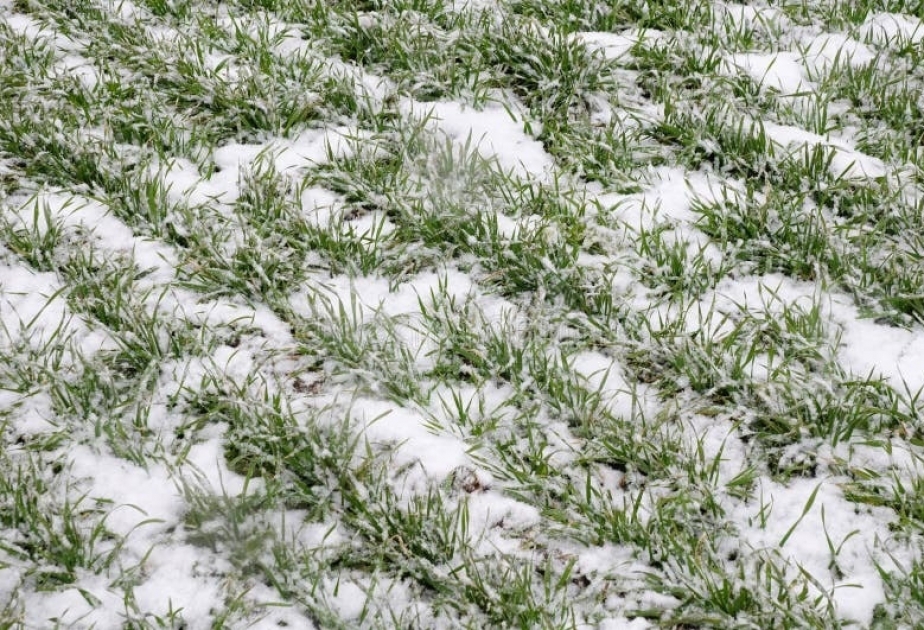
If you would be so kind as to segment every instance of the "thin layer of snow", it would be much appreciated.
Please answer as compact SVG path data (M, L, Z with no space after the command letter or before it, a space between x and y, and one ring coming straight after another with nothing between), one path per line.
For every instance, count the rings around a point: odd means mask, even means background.
M820 289L813 283L795 280L783 274L774 273L760 276L750 276L740 277L733 280L725 279L716 286L714 294L729 304L748 312L776 316L782 313L784 309L798 306L808 309L815 303Z
M212 611L224 608L223 578L233 570L220 555L171 537L185 506L174 482L179 474L195 480L205 490L233 495L243 492L244 480L228 470L222 450L221 425L200 430L177 473L156 462L143 469L85 445L68 451L71 469L94 497L114 502L105 522L117 533L129 535L125 553L138 558L157 542L133 595L140 610L156 615L181 607L187 628L209 627ZM298 364L297 354L290 326L263 304L247 305L230 299L210 300L173 286L177 257L167 245L139 238L96 202L43 193L53 217L66 230L83 231L105 252L129 254L139 266L155 271L144 282L170 289L150 309L205 326L247 330L234 347L219 344L206 356L188 357L165 363L152 395L150 427L169 449L172 431L185 421L174 398L219 393L218 384L233 385L254 400L277 389ZM510 417L513 386L492 382L435 387L428 407L403 406L340 387L332 397L351 397L350 411L368 443L390 447L401 497L424 491L468 470L483 487L458 499L468 503L470 539L486 557L506 553L532 558L521 533L542 526L540 511L504 494L505 487L476 465L473 440L453 418L454 394L470 407L473 421ZM833 591L839 614L868 625L873 607L883 598L881 582L868 556L883 560L890 514L882 510L858 514L832 481L823 481L815 506L782 549L779 542L798 518L817 481L799 480L783 485L762 477L758 488L774 504L766 525L761 525L754 504L731 503L731 518L750 548L781 551L793 570L799 563ZM481 290L471 275L451 270L417 275L394 287L381 277L311 279L308 287L293 287L292 309L315 322L326 314L308 308L308 296L319 292L335 307L344 306L350 326L394 327L398 341L416 352L417 367L425 369L437 342L423 330L422 308L454 300L471 304L476 333L513 338L530 324L519 304ZM342 157L375 144L370 136L352 128L308 130L289 138L248 145L230 144L215 151L212 159L219 170L206 180L191 161L177 158L151 172L170 188L170 199L226 211L240 193L241 178L250 170L270 166L293 179L327 160L329 152ZM548 183L557 171L553 160L526 127L529 119L513 101L476 110L456 102L426 104L399 100L403 115L418 118L432 113L431 127L461 146L467 143L496 166L523 179ZM693 201L720 202L736 195L739 186L711 175L667 167L653 170L642 194L598 196L605 210L630 226L648 229L669 222L665 237L695 247L709 243L694 227ZM837 358L851 373L880 373L898 388L924 386L924 332L894 329L861 318L846 296L835 296L824 304L832 329L843 332ZM23 264L0 266L0 314L9 342L42 343L62 320L88 356L109 339L69 314L56 275L31 273ZM726 72L742 73L784 96L815 90L811 81L846 64L858 68L874 60L870 47L845 35L813 33L805 53L744 53L728 56ZM819 287L778 276L725 280L697 306L724 314L743 312L771 317L790 307L819 302ZM63 624L117 626L125 603L102 576L80 575L79 586L102 601L95 610L75 588L35 596L28 605L29 623L40 628L55 614ZM637 411L633 391L653 407L646 388L630 383L620 363L601 351L573 355L569 368L582 385L600 392L614 413L627 418ZM848 140L829 138L769 122L764 128L777 146L795 155L804 147L824 145L835 151L831 174L859 179L889 175L884 163L858 152ZM412 608L414 597L402 584L331 575L323 580L318 594L347 624L358 620L367 597ZM746 461L746 447L726 421L698 415L683 418L685 436L702 447L705 457L719 457L720 483L740 473ZM921 42L920 19L889 14L872 15L858 31L858 38L878 46ZM17 433L47 431L53 408L46 394L23 398L0 392L0 410L13 409ZM324 60L327 73L353 82L358 95L380 105L395 91L393 83L340 60ZM580 571L595 573L646 571L625 549L607 546L576 551ZM770 7L721 4L715 10L731 22L768 30L789 24L782 13ZM574 37L611 59L627 60L641 32L579 33ZM313 48L290 27L263 14L244 27L246 32L284 35L275 53L310 55ZM303 213L325 226L338 219L343 199L323 189L307 189L300 199ZM330 523L299 525L297 541L310 549L350 543L351 537ZM541 418L556 464L567 465L579 443L565 424ZM622 596L609 595L601 628L639 630L653 624L621 617ZM3 19L30 38L48 38L63 51L76 48L25 15ZM513 239L536 227L537 217L498 217L502 237ZM92 88L94 76L76 53L62 56L58 67L78 75ZM902 465L866 450L852 462L884 470ZM124 21L147 17L134 3L105 0ZM383 215L371 212L347 223L362 234L373 230ZM825 533L837 544L846 540L837 561L844 578L831 572ZM147 28L153 39L172 42L186 34L164 26ZM40 232L50 227L19 209L15 225ZM674 599L647 592L640 603L665 609L678 604ZM634 122L625 112L601 107L594 120ZM600 270L614 257L581 253L580 264ZM629 293L635 276L622 270L612 280L618 291ZM0 591L13 590L19 574L0 568ZM727 320L690 316L688 325L721 328ZM454 2L452 7L493 8L495 1ZM229 57L206 52L204 64L212 69ZM260 601L271 601L273 592L258 585L252 593ZM290 627L312 627L302 616L285 616ZM614 490L619 481L612 476L594 481ZM418 604L422 626L429 620L426 604ZM640 518L650 518L654 503L646 501ZM159 521L132 529L148 517Z
M345 317L351 327L358 329L377 321L381 323L387 319L391 333L411 354L418 369L425 371L433 366L438 350L437 340L426 330L422 319L421 304L431 309L438 301L451 300L460 304L477 296L470 277L452 269L447 269L437 273L429 272L418 275L393 288L387 279L379 277L349 278L341 276L320 280L293 294L288 301L295 312L305 318L329 320L331 324ZM489 297L481 297L481 303L488 305L494 304Z
M183 39L183 34L178 30L172 27L164 25L163 23L149 24L146 23L143 28L145 35L150 41L152 45L159 46L163 46L168 49L176 47L177 43Z
M14 419L6 428L14 436L14 441L21 437L28 438L37 436L56 428L57 417L50 395L43 391L23 393L11 391L3 391L0 395L0 412Z
M433 418L436 424L465 437L465 430L462 426L460 415L464 413L467 420L466 424L477 426L489 420L499 421L512 418L516 413L509 402L515 398L515 389L508 384L489 382L476 386L464 383L436 385L431 393L430 404L426 410Z
M602 620L597 627L600 630L647 630L654 627L651 622L640 617L629 619L625 617L615 617Z
M228 467L224 452L225 440L220 437L213 437L207 440L198 442L191 447L184 462L184 471L188 475L195 478L199 488L218 496L236 497L243 494L247 491L252 492L262 487L262 479L248 479L232 471Z
M435 434L424 415L417 411L380 400L359 398L352 401L351 416L359 422L364 438L374 445L393 445L392 457L395 468L407 470L402 480L401 493L415 494L426 491L431 483L444 481L455 469L467 467L476 468L467 453L468 447L463 440L448 434Z
M313 317L318 314L311 306L311 298L316 295L328 299L335 308L343 304L351 324L358 326L368 322L378 314L393 317L420 314L420 299L433 302L434 296L443 295L442 287L445 287L445 297L462 301L469 297L475 289L470 277L448 267L439 273L427 272L414 277L394 288L384 277L364 277L352 278L340 276L319 280L317 284L298 291L290 299L291 307L303 317Z
M141 557L158 536L173 528L173 524L184 515L185 505L169 471L162 465L152 463L144 469L122 459L83 445L77 445L68 451L69 468L73 476L85 480L82 489L90 498L111 501L111 506L105 520L107 529L117 535L129 537L125 544Z
M105 627L116 628L122 626L124 619L121 612L125 608L122 594L114 592L107 587L105 576L86 575L76 585L60 590L31 592L25 610L24 628L41 628L66 627L80 630ZM84 593L98 599L99 603L93 603Z
M147 11L131 0L98 0L99 4L108 12L121 20L129 22L140 21L148 17Z
M699 216L692 209L694 202L717 203L729 196L736 196L742 187L738 182L719 178L712 174L704 172L691 173L679 167L658 167L649 174L650 187L639 193L629 195L605 193L597 196L596 200L617 218L631 227L647 230L664 221L683 225L685 230L690 229Z
M233 570L230 564L200 547L178 543L165 543L158 546L155 553L151 554L145 566L145 579L132 590L137 609L164 616L169 610L182 609L182 617L187 628L194 630L213 628L213 611L223 610L226 596L221 587L221 576L229 574Z
M37 40L42 39L54 41L56 34L43 24L31 16L20 14L12 14L14 15L0 16L0 19L15 33L31 40Z
M324 590L332 594L327 602L344 622L357 621L366 605L369 595L366 590L354 582L328 578L323 583Z
M248 305L225 298L220 298L213 300L204 300L194 293L175 290L176 303L175 316L194 323L198 326L210 328L218 326L225 326L243 329L256 329L261 339L271 347L279 348L291 345L293 341L290 326L284 322L266 306L261 304Z
M353 85L355 92L361 101L365 101L371 104L382 104L388 96L396 93L396 86L391 79L371 73L365 68L334 58L327 58L323 60L325 71L328 76L336 80L349 82Z
M217 168L209 178L203 177L191 161L184 158L175 158L149 169L149 176L160 178L168 189L172 200L187 202L194 205L218 203L219 207L233 203L241 194L242 177L252 171L270 166L278 173L296 178L305 170L328 162L330 158L339 159L352 156L359 147L369 144L369 133L352 127L331 128L306 130L289 139L277 139L259 144L230 143L214 150L211 158Z
M55 64L55 67L65 74L69 74L75 76L86 89L92 90L98 85L100 78L99 71L93 63L87 59L77 54L67 54Z
M525 555L521 539L514 535L519 530L529 529L540 525L542 519L537 508L511 498L495 490L470 494L467 499L467 506L469 517L469 541L474 544L476 553L487 556L493 556L498 553L517 555Z
M449 9L455 12L474 11L484 11L496 8L498 0L451 0L449 7Z
M823 292L813 283L797 281L781 274L760 275L720 281L714 291L701 297L703 305L721 312L732 312L737 309L770 317L778 316L786 308L799 308L805 311L817 305L829 324L830 341L838 339L837 358L844 369L860 378L872 375L886 378L900 393L907 388L914 392L924 387L924 330L916 328L910 330L879 323L869 318L862 317L853 300L847 295ZM693 330L704 324L699 318L691 317L688 322L688 329Z

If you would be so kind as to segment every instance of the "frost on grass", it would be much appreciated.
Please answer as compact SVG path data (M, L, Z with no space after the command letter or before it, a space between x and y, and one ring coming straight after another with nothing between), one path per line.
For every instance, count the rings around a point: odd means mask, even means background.
M0 2L0 169L0 627L547 627L551 628L918 627L924 619L922 408L924 335L919 124L921 22L911 3L752 5L528 0L485 2L196 2Z

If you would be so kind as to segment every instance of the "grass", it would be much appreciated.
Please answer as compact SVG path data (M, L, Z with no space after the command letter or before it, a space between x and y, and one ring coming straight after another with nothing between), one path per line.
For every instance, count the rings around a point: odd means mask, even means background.
M678 2L521 1L107 0L16 0L0 8L0 208L0 628L65 627L182 628L292 627L641 628L905 628L924 620L921 344L924 321L921 53L912 36L866 37L868 18L882 11L921 16L920 2L776 2L756 12ZM796 96L779 90L770 69L762 79L735 70L729 55L793 52L797 62L822 33L841 33L869 47L873 60L856 65L840 54ZM613 58L580 33L617 33L628 54ZM427 105L463 105L459 117L442 119Z

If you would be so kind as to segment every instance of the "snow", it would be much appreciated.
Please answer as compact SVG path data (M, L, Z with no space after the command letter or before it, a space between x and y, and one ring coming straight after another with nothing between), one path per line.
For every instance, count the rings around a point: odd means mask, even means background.
M346 622L358 620L369 598L369 593L354 582L335 580L327 578L324 584L324 590L332 594L328 601L332 609Z
M868 318L861 317L858 310L847 296L836 296L832 299L831 316L841 327L842 333L839 357L843 366L858 377L866 377L871 375L884 377L900 392L909 391L913 393L924 389L924 330L917 327L911 330L880 324Z
M604 403L615 417L627 420L633 419L638 412L652 413L657 409L655 393L646 386L638 383L631 384L626 380L624 371L617 362L599 352L583 352L572 357L570 367L581 379L589 391L600 394Z
M224 454L225 426L214 422L181 446L174 431L184 423L182 401L234 386L248 402L282 392L303 358L290 325L269 305L225 297L213 299L177 286L178 253L169 244L138 236L98 200L44 187L28 199L5 199L3 210L12 227L43 235L56 228L69 238L80 238L110 258L124 257L149 273L137 283L154 290L144 306L153 313L207 327L227 327L243 332L232 346L217 342L198 354L163 362L150 395L149 429L162 450L143 467L113 455L103 440L69 444L64 455L75 489L106 506L105 525L125 539L122 561L143 562L143 577L132 593L138 609L154 616L179 610L187 628L211 628L213 612L226 606L225 580L236 571L222 552L189 543L181 525L190 507L182 487L230 499L263 487L229 470ZM679 414L674 427L687 447L717 461L718 495L739 538L721 542L755 554L780 554L795 580L800 566L831 594L839 617L867 625L885 592L873 559L888 570L910 557L888 527L895 514L884 508L863 508L845 498L837 471L823 463L837 458L904 479L910 476L917 457L893 436L889 454L869 444L797 445L793 449L817 448L819 477L784 481L759 475L754 498L745 501L722 494L721 487L747 467L752 453L731 420L698 412ZM389 453L389 482L403 502L437 488L468 509L467 538L481 557L534 557L531 538L541 536L545 519L538 508L514 497L515 482L494 474L481 458L484 445L470 428L492 421L510 425L518 415L517 388L502 379L422 383L427 400L395 402L373 388L359 387L349 375L331 385L331 392L292 395L292 406L333 424L349 416L363 447ZM441 269L412 274L397 282L380 275L354 277L317 273L291 291L285 306L312 325L345 326L385 336L410 353L414 378L435 366L442 342L427 328L424 310L465 304L474 334L513 339L536 323L524 301L496 295L448 260ZM789 308L821 308L838 365L856 377L880 376L901 393L924 389L924 328L894 328L863 317L852 298L830 288L774 274L756 276L736 274L681 308L671 304L650 311L667 322L686 315L686 332L726 333L737 314L773 319ZM190 158L175 157L150 165L147 176L164 184L171 201L205 206L229 218L247 174L271 168L294 184L331 158L380 153L377 137L357 126L329 126L247 144L231 142L212 151L213 174L205 176ZM924 27L916 17L878 12L847 34L793 29L791 50L737 52L726 56L723 73L746 76L779 97L811 96L827 75L876 63L879 48L922 43ZM423 103L399 97L398 110L407 120L426 120L429 131L525 184L557 183L558 165L539 140L538 124L510 94L497 94L481 108L454 101ZM687 243L717 263L723 255L696 226L695 203L734 202L744 185L711 172L659 165L640 174L641 193L627 194L569 180L588 203L589 227L611 219L631 230L664 229L664 239ZM0 351L37 351L53 340L73 340L72 363L114 346L110 335L70 312L62 279L5 255L0 261ZM561 360L578 385L600 395L609 412L626 421L673 411L650 386L635 382L616 352L596 345ZM52 617L72 627L115 627L122 623L125 599L108 576L80 573L76 587L29 594L27 621L31 627L46 627ZM804 149L823 146L832 152L830 175L860 182L898 176L891 165L858 151L851 136L823 135L769 120L756 120L783 159L799 159ZM428 609L402 583L335 574L323 576L318 595L346 624L358 623L368 599L419 607L421 619L430 620ZM648 570L632 548L608 544L593 547L542 539L551 557L564 548L577 559L576 569L593 577L639 575ZM99 74L76 43L29 16L13 14L1 18L13 31L56 47L56 71L70 73L92 90ZM0 389L0 416L14 436L33 436L57 428L54 404L46 390L22 394ZM294 510L268 516L279 535L321 555L356 541L338 522L305 523L306 514ZM572 37L606 59L628 63L638 42L663 38L661 32L630 29L617 33L581 32ZM322 59L325 74L352 83L357 93L379 107L398 90L390 80L338 59ZM264 14L246 25L222 18L221 25L254 35L279 35L275 54L311 56L318 51L291 26ZM564 421L538 414L551 465L566 469L586 445ZM717 19L767 32L792 26L782 12L770 7L720 3L713 8ZM324 228L341 218L345 199L321 187L304 187L297 202L305 216ZM610 593L600 629L633 630L654 627L648 620L624 618L625 598ZM514 240L545 225L543 216L497 216L501 238ZM628 308L651 307L649 294L635 291L637 276L621 267L612 275L615 290L628 295ZM358 235L395 229L387 215L376 210L344 223ZM314 627L293 611L274 611L254 627ZM129 0L102 3L122 21L148 20L147 10ZM757 353L746 372L754 381L770 381L774 359ZM599 103L598 120L639 124L634 112ZM578 263L599 271L619 261L617 254L582 253ZM0 567L0 594L11 593L22 576L17 568ZM184 34L170 27L144 27L154 40L173 43ZM670 609L678 600L647 591L639 603ZM594 471L594 483L618 493L618 475ZM659 486L653 483L638 518L652 518ZM267 603L279 594L258 584L248 596ZM453 8L492 9L494 1L453 2ZM208 53L202 63L212 69L230 57ZM612 230L613 250L626 245L626 237ZM80 589L101 600L99 607L89 604ZM833 569L828 540L839 549ZM450 482L463 477L474 481L468 488ZM802 516L810 497L817 491L813 506Z
M131 0L105 0L105 5L108 11L122 20L130 22L143 20L147 15L146 11Z
M771 317L778 316L784 308L799 308L806 312L817 304L829 325L830 340L839 339L837 357L842 367L857 377L880 376L887 379L899 391L916 391L924 387L924 331L919 328L905 329L882 324L862 316L850 296L838 293L823 292L820 287L812 283L797 281L780 274L769 274L762 276L752 276L722 281L711 295L703 296L702 302L725 310L738 309ZM701 322L689 324L693 327L699 326Z
M166 543L158 546L146 564L146 576L142 583L134 587L133 594L138 609L165 616L170 611L181 611L181 617L190 630L205 630L212 627L212 611L222 610L225 596L216 577L231 571L230 566L203 549L188 544Z
M184 463L193 471L189 476L194 476L200 488L217 496L235 497L260 489L263 485L261 479L248 479L231 471L227 466L224 452L225 440L221 439L220 429L217 436L194 444L188 452Z
M787 559L794 578L797 566L809 572L830 593L840 616L868 626L875 608L884 598L881 576L870 562L871 556L888 569L895 562L907 562L903 545L894 540L888 524L892 519L891 510L870 507L865 511L844 498L836 479L823 477L814 479L795 479L784 484L762 477L754 494L758 502L729 502L729 520L738 526L740 543L753 552L778 551ZM737 309L767 317L779 316L783 308L810 308L817 304L830 323L829 336L832 341L840 339L836 357L846 369L861 379L875 373L889 378L899 391L924 386L924 351L924 331L911 331L884 326L860 317L850 298L837 294L828 296L815 284L796 281L779 274L725 280L701 300L721 312L730 313ZM688 436L708 460L720 456L719 483L723 484L745 469L746 449L734 432L713 418L693 416L689 421ZM880 449L866 450L862 456L843 453L840 457L851 458L854 464L887 474L904 459L897 454L890 456ZM832 568L827 539L839 550L836 560L839 576ZM800 521L802 513L816 487L819 493L809 513ZM771 506L765 523L758 515L764 504ZM702 320L696 320L687 327L700 328ZM798 521L785 545L780 544Z
M777 91L781 96L788 97L814 92L815 86L807 78L803 67L798 56L794 53L788 52L778 53L741 53L730 55L726 60L726 72L733 74L737 71L742 72L748 76L763 89Z
M477 296L470 277L450 268L437 272L425 272L411 278L394 288L386 278L374 277L349 278L345 276L320 279L315 283L309 282L305 288L290 296L289 303L296 313L307 319L321 319L331 324L346 319L352 327L358 329L376 322L388 322L388 334L410 352L416 367L423 372L434 366L439 343L425 328L421 308L430 308L444 300L460 303ZM490 298L484 297L479 299L485 308L496 306ZM360 337L366 334L359 330Z
M911 44L920 44L924 38L924 23L918 18L912 16L894 13L876 13L869 16L859 28L858 33L862 40L881 46L899 47Z
M119 627L124 620L120 612L124 605L119 596L106 590L106 583L97 578L85 587L72 587L57 591L37 592L31 595L29 604L26 608L25 627L30 628L66 627L84 629L104 627ZM96 606L86 599L82 589L101 601Z
M803 63L808 71L808 76L814 79L821 78L833 72L846 65L852 68L861 68L870 64L876 59L876 53L866 45L843 34L822 34L812 39L805 52Z
M431 482L441 483L456 469L475 466L467 454L468 445L457 437L446 434L435 434L423 414L409 408L374 399L358 398L352 403L352 415L360 424L363 436L373 445L393 445L392 461L397 469L408 469L400 490L411 495L425 492Z
M486 492L470 494L467 499L469 538L478 553L489 557L498 553L522 554L522 541L514 535L516 531L539 526L542 520L538 511L535 507L513 499L495 490L490 490Z
M341 197L326 189L314 187L308 187L303 190L300 196L300 201L302 209L307 216L313 219L313 224L324 227L328 225L333 220L339 217L344 204Z
M25 345L37 352L53 341L64 344L70 339L75 342L80 356L89 357L104 347L112 347L104 334L90 330L82 320L71 313L62 294L62 287L55 275L50 273L39 273L24 265L13 266L0 264L0 348L8 351ZM65 352L65 364L76 359L72 353Z
M646 630L653 627L652 623L642 618L635 618L630 620L624 617L604 619L598 626L599 630Z
M830 148L833 152L833 156L828 167L830 174L836 178L843 178L855 180L873 179L885 177L888 173L888 168L882 160L867 155L853 148L849 141L825 137L796 127L768 122L764 122L762 127L767 136L777 146L788 152L788 157L799 159L800 154L808 148L822 146Z
M3 21L13 32L33 40L46 39L53 39L55 34L33 17L20 14L14 14L1 17Z
M0 396L0 414L15 414L16 420L15 425L7 427L15 437L22 437L26 438L35 437L56 428L55 417L52 400L47 392L36 392L22 393L10 391L1 391Z
M450 9L457 12L468 11L484 11L495 7L498 0L451 0L450 5Z
M141 282L159 284L169 282L175 278L178 258L170 247L162 243L141 237L136 237L128 226L112 215L108 207L93 199L46 189L30 199L11 212L14 224L43 235L56 226L74 234L80 227L80 232L89 236L95 246L112 255L119 254L132 258L141 270L151 272Z
M400 104L405 115L420 119L432 117L431 124L462 147L470 145L484 158L496 160L502 171L513 173L523 178L548 183L554 170L554 160L546 152L542 144L524 131L525 115L510 107L492 103L480 111L455 102L420 103L406 100Z
M367 102L371 104L382 104L388 96L396 93L395 85L389 78L376 75L361 67L353 64L349 64L335 58L325 58L323 62L327 75L335 80L342 81L352 84L356 94L361 102Z
M584 32L576 33L574 37L590 49L601 52L606 59L613 60L628 60L631 56L631 50L638 44L641 35L638 31L630 30L620 34L604 32Z
M92 62L81 56L74 54L67 54L55 65L62 71L67 74L71 74L76 77L86 89L91 90L95 88L99 82L99 72Z
M756 495L762 499L751 506L742 505L731 518L740 525L739 536L742 544L756 551L776 551L790 560L790 572L794 578L800 569L809 573L829 592L842 619L852 619L864 626L869 626L875 606L883 600L882 582L876 569L870 562L871 553L886 570L894 565L893 554L898 553L888 526L891 512L880 507L861 513L855 504L845 500L836 484L815 479L796 479L783 486L766 478L760 478ZM838 552L833 559L828 544L829 540ZM838 577L833 568L832 559L844 576ZM807 513L803 516L815 491L818 491ZM764 517L757 516L763 509Z
M692 209L694 202L715 203L738 193L740 185L733 181L719 178L703 171L691 173L679 167L658 167L648 174L649 187L641 192L628 195L605 193L597 196L597 201L621 221L632 227L649 230L666 220L670 223L682 225L685 231L694 231L693 225L699 216Z
M184 158L174 158L156 168L150 170L151 176L160 178L169 190L173 199L195 205L219 202L226 205L232 203L239 198L242 177L248 173L270 167L278 173L295 179L306 170L325 163L331 158L343 158L353 155L356 148L369 139L369 133L350 127L334 127L334 128L306 130L288 139L276 139L260 144L229 143L212 151L212 161L217 168L209 178L203 177L192 162Z
M246 305L223 298L212 300L203 300L193 293L176 290L177 301L175 312L176 316L200 326L225 326L233 328L256 329L256 337L249 337L258 345L277 349L291 346L294 342L290 327L265 305L261 304ZM245 346L249 336L244 336L240 342Z
M420 301L433 302L437 296L464 301L475 289L470 277L452 268L447 268L440 272L425 272L412 277L393 288L388 279L376 276L355 278L337 276L320 281L318 286L298 293L291 299L293 307L299 310L306 317L312 315L313 311L305 310L306 298L311 293L320 292L346 307L349 315L355 315L354 324L361 325L379 313L391 317L420 314Z

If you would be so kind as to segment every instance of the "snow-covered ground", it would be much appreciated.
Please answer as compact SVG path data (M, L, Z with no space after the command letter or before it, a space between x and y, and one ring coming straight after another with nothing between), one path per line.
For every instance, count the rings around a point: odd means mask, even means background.
M629 629L665 627L916 627L924 622L924 476L921 444L924 380L924 25L910 3L811 2L795 5L556 2L385 2L85 0L79 10L57 0L0 1L0 191L0 628L166 628L539 627Z

